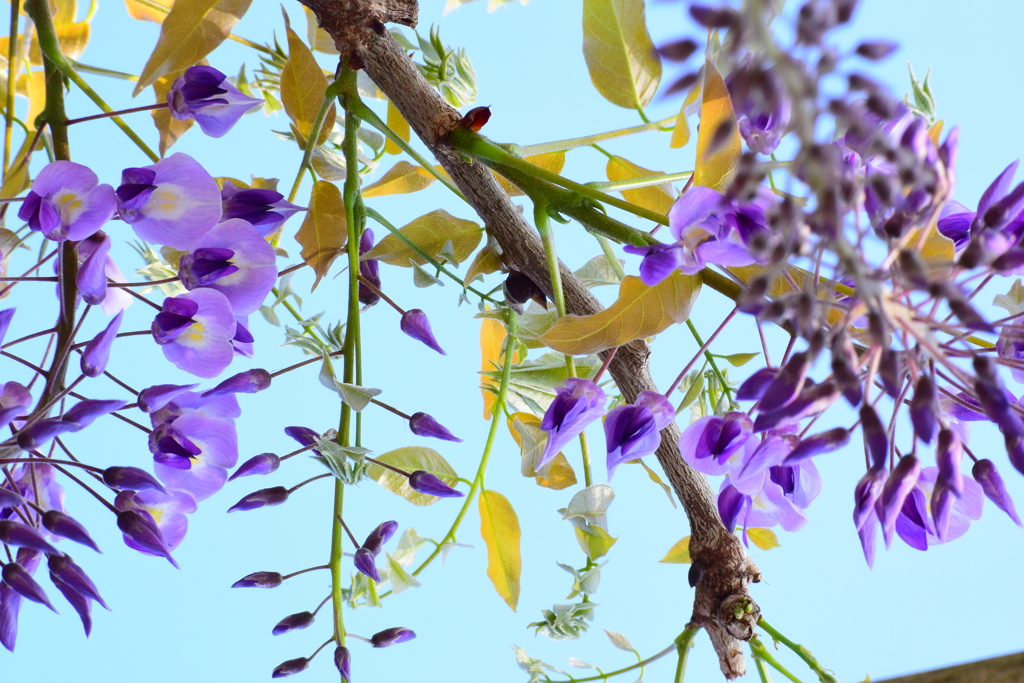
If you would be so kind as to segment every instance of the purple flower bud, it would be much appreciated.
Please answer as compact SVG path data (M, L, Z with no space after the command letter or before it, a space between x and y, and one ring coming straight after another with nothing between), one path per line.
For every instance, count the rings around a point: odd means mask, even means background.
M271 385L272 378L269 372L263 369L253 369L235 375L220 383L213 389L203 392L203 396L212 396L220 394L237 393L256 393L262 391Z
M100 595L96 586L81 568L68 556L60 556L48 555L48 567L51 577L59 580L79 594L97 602L109 611L110 609Z
M378 555L383 545L391 538L398 528L398 523L392 520L383 523L377 526L367 537L362 547L370 551L374 556Z
M89 600L66 583L51 573L50 578L55 587L58 589L79 615L83 625L86 636L90 635L92 626L91 609L91 604Z
M304 447L312 445L316 443L316 438L321 437L320 433L310 428L301 426L291 426L284 429L285 434L296 440L300 445Z
M954 502L956 498L955 493L939 478L935 483L931 498L931 511L935 526L935 531L940 541L945 542ZM927 541L924 549L927 547Z
M737 391L736 400L758 400L762 398L769 385L773 382L778 372L776 369L767 367L759 370L754 373L743 382Z
M45 539L36 529L22 523L3 519L0 523L0 541L6 544L26 548L48 554L61 555L62 553L49 543Z
M15 308L9 308L0 310L0 345L2 343L16 310Z
M892 54L898 48L898 44L890 41L878 40L876 41L866 41L859 44L855 50L856 54L869 60L874 61L878 61L886 58Z
M446 356L445 351L439 346L432 333L430 324L424 312L420 309L409 309L402 317L400 323L400 329L409 336L423 343L432 349Z
M138 405L141 410L146 413L152 413L157 411L164 407L178 396L197 387L199 384L181 385L164 384L150 387L141 391L138 397Z
M261 508L267 506L273 506L278 505L288 500L289 490L282 486L277 486L256 491L245 496L235 504L228 509L229 513L237 510L246 511Z
M83 525L65 513L58 510L49 510L42 515L43 526L52 533L89 547L97 552L101 552Z
M935 434L937 428L936 411L936 394L934 384L930 376L924 373L918 381L913 398L910 403L909 411L915 433L924 443L930 443Z
M431 437L454 442L462 442L462 439L457 438L448 430L431 416L423 412L417 412L410 417L409 426L412 432L419 436Z
M25 499L17 493L6 488L0 487L0 510L16 507L25 504Z
M410 629L403 627L393 627L379 632L373 635L370 640L373 647L378 648L388 647L392 645L408 641L416 637L416 634Z
M921 472L921 466L916 456L908 454L902 457L889 475L884 486L880 497L882 525L888 546L899 514L907 497L915 487Z
M873 469L880 469L884 467L888 453L888 438L886 430L873 407L866 404L860 409L860 416L865 444L873 464Z
M276 455L272 453L264 453L253 457L242 464L227 480L230 481L243 476L262 475L269 474L277 470L280 465L281 459Z
M272 678L282 678L304 671L309 665L309 659L304 657L288 660L275 667L272 674Z
M76 430L76 425L58 418L46 418L33 424L18 434L18 444L25 451L37 450L53 438L62 434Z
M107 279L105 270L109 251L111 246L111 238L105 234L80 267L76 277L76 284L85 302L91 305L98 305L104 302L107 292Z
M351 683L351 677L350 668L351 658L349 649L344 646L339 646L335 648L334 657L334 662L342 677L344 683Z
M108 326L87 344L81 358L81 372L88 377L96 377L103 373L109 360L111 347L120 327L123 311L120 311L111 321Z
M360 260L360 275L378 289L382 287L379 271L379 262L375 259ZM376 304L380 299L379 295L360 281L358 296L360 303L369 306ZM374 234L371 228L365 228L360 238L360 255L366 254L373 246L374 240Z
M759 410L768 412L778 409L794 400L803 388L810 365L810 356L805 352L800 352L792 355L769 386L765 390L759 404Z
M103 471L103 480L106 485L116 490L135 490L154 489L166 493L166 489L154 476L139 468L124 466L112 466Z
M1006 489L1002 479L992 462L986 458L976 462L972 469L972 475L974 479L982 488L985 494L993 503L1007 514L1016 525L1024 527L1016 511L1012 500Z
M25 598L44 605L56 613L58 613L49 600L41 586L37 583L26 569L16 562L10 562L3 567L2 574L3 581L15 591Z
M380 582L380 576L375 564L374 553L367 549L362 547L357 549L354 555L354 565L359 572L372 579L376 582Z
M454 497L463 497L465 494L452 488L446 484L435 475L422 470L418 470L411 473L408 480L411 488L416 491L426 494L445 498Z
M194 66L185 70L184 74L175 81L167 94L167 101L172 118L179 120L194 119L205 134L211 137L218 138L226 134L246 112L262 104L263 100L247 96L230 83L225 75L213 67L205 66Z
M872 468L864 475L855 487L855 508L853 518L858 531L862 531L866 524L875 517L875 504L882 492L886 479L887 471L883 468ZM866 540L862 534L862 542Z
M799 461L822 453L834 451L846 445L849 441L850 434L849 430L842 428L835 428L805 438L787 457L784 462L785 465L792 465Z
M295 613L284 618L275 625L272 631L272 635L280 635L295 630L305 629L313 623L314 619L314 614L306 610L305 612Z
M126 406L127 402L120 400L96 400L89 399L81 401L65 413L61 418L66 422L73 425L75 432L87 427L100 417L121 409Z
M281 585L284 579L283 575L277 572L258 571L250 574L232 584L231 588L246 587L275 588Z
M960 467L963 456L963 448L961 442L951 430L942 429L939 433L936 449L936 459L938 467L938 481L943 483L957 498L963 494L963 477Z
M752 431L761 432L770 429L795 424L807 416L821 412L834 403L840 395L839 390L833 382L826 382L819 385L806 386L802 392L792 401L779 409L769 412L759 412Z
M161 532L150 514L146 511L132 509L119 512L117 516L117 525L127 539L132 541L142 548L154 554L165 557L176 569L180 569L167 547Z

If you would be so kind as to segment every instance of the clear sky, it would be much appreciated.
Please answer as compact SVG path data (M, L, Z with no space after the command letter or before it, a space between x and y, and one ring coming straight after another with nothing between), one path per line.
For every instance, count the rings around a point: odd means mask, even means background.
M34 603L23 607L16 654L0 650L2 681L263 681L280 661L310 654L330 633L327 612L307 631L271 637L271 626L290 613L313 609L330 589L326 572L305 574L272 591L228 588L233 581L257 569L289 572L326 562L329 550L331 487L326 480L303 489L282 507L228 515L223 512L241 496L263 486L292 485L323 470L300 456L269 478L234 481L191 516L189 535L175 554L182 570L125 548L110 514L69 486L68 510L87 525L105 554L75 553L114 611L95 611L93 634L87 641L70 606L53 592L60 618ZM636 466L619 469L609 519L618 542L606 559L593 629L581 641L550 641L525 627L567 594L572 581L555 563L582 563L570 526L556 515L572 494L542 489L519 475L519 453L504 429L486 483L512 500L523 528L523 588L518 613L511 613L485 577L486 555L474 509L457 539L473 549L459 549L420 576L423 586L386 601L385 607L346 614L347 628L365 636L390 626L408 626L420 637L384 651L352 642L354 680L523 681L510 648L514 644L562 669L571 655L609 670L629 665L632 655L612 648L601 628L625 633L645 657L668 646L689 618L692 599L684 567L656 562L688 531L685 517ZM825 484L802 532L780 533L781 549L750 552L766 578L753 592L768 622L808 648L844 681L873 679L1010 652L1020 647L1014 576L1024 560L1023 532L992 505L964 538L921 554L898 541L867 570L851 520L853 488L863 469L859 445L816 460ZM941 119L961 126L957 199L971 207L992 178L1021 153L1018 134L1024 102L1013 67L1024 60L1018 29L1024 19L1024 5L1012 0L985 3L984 9L949 0L862 0L854 25L841 34L848 48L864 37L897 39L902 49L883 66L864 65L902 94L908 89L907 61L922 75L930 65ZM590 84L582 54L580 1L535 0L525 7L513 2L489 15L482 0L442 17L444 0L424 0L420 13L421 29L440 22L445 42L466 49L479 75L479 103L493 107L486 133L498 141L541 142L636 125L636 113L607 104ZM381 304L364 316L366 385L383 389L382 398L409 412L427 411L465 440L462 444L432 443L466 479L474 472L489 424L480 418L478 322L453 287L414 289L408 271L381 266L385 288L400 304L427 310L446 358L398 334L398 316ZM272 391L241 397L243 416L238 422L241 460L265 450L285 454L294 443L281 430L296 423L322 430L337 425L338 399L317 383L314 366L275 381ZM279 177L287 188L301 159L296 147L265 132L287 129L287 118L254 114L222 140L210 140L195 129L173 148L199 158L213 175ZM359 536L387 518L439 540L459 508L456 500L417 509L368 481L346 495L346 519ZM156 39L158 27L129 20L121 3L109 0L99 6L84 63L139 73ZM116 184L122 168L147 163L107 121L73 128L72 158L92 166L105 182ZM68 441L89 463L148 466L150 457L142 434L109 420ZM609 142L605 148L647 168L671 172L691 170L694 146L670 151L666 133ZM187 380L167 364L150 339L124 339L109 369L146 384ZM440 206L463 218L476 218L438 185L422 193L367 201L397 226ZM379 453L419 442L398 418L370 408L363 419L367 446ZM663 389L697 348L689 337L677 329L660 336L655 347L655 378ZM678 2L650 2L648 23L656 43L697 33ZM19 336L51 324L54 304L49 290L40 289L31 300L20 291L14 332ZM284 34L277 5L256 2L235 32L259 43ZM298 350L278 347L282 333L259 320L255 366L275 370L301 359ZM1018 505L1024 505L1024 481L1009 465L994 434L978 428L971 445L997 462ZM577 267L596 253L577 225L557 226L562 257ZM582 181L603 180L604 157L592 149L571 152L565 174ZM339 316L343 285L331 274L304 303L308 315L327 309ZM719 680L717 661L702 633L688 669L693 682ZM244 60L252 70L257 58L234 44L225 44L209 61L231 75ZM694 319L699 330L714 330L726 308L710 291L698 303ZM713 348L718 353L757 351L751 327L740 324ZM114 106L135 106L127 83L90 78ZM116 257L127 274L140 264L126 244L134 235L113 227ZM337 680L328 649L301 676L307 681ZM151 312L135 305L121 330L145 329ZM679 101L658 98L648 108L652 119L677 112ZM675 662L668 657L648 669L647 680L668 680ZM93 106L73 94L68 115L94 114ZM283 6L304 36L301 6L290 0ZM156 140L144 113L131 121L150 140ZM11 362L2 361L3 379L24 378ZM814 677L782 653L803 681ZM295 280L300 293L313 279L304 273ZM302 219L296 216L284 232L293 236ZM115 390L97 383L93 396ZM299 248L284 244L294 260Z

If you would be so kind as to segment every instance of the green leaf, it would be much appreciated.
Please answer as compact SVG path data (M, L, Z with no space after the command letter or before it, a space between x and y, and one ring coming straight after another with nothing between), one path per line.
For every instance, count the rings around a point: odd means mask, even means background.
M428 447L411 446L397 449L375 457L379 461L410 473L416 470L423 470L436 476L450 486L455 486L458 478L454 469L438 452ZM421 493L414 490L409 486L407 477L384 467L371 463L366 475L378 482L384 488L418 506L425 506L438 502L439 497Z
M658 562L663 563L676 563L687 564L691 563L691 559L689 550L690 536L686 536L672 546L663 558Z
M603 629L612 643L617 648L629 652L636 653L636 649L625 635L608 629Z
M709 187L719 191L724 191L729 178L739 159L742 149L741 139L729 92L722 77L709 58L705 64L703 94L698 134L694 178L694 185Z
M425 189L434 183L434 177L425 177L418 172L416 167L407 161L403 160L398 162L377 181L363 189L362 193L364 198L416 192Z
M700 395L704 388L704 382L705 382L703 373L697 373L693 380L689 386L680 405L680 408L685 408L691 405Z
M289 56L286 64L280 73L280 86L281 100L286 113L294 124L298 134L296 141L303 147L311 134L313 124L323 103L328 85L326 76L310 50L300 38L290 27L286 26ZM336 115L336 107L332 104L320 130L316 144L321 145L327 140L332 131Z
M401 228L400 232L426 254L433 257L440 253L448 239L452 241L454 252L458 261L465 261L478 246L483 234L483 229L475 222L454 217L441 208L415 219ZM418 265L424 265L427 261L396 235L389 234L363 256L363 260L376 259L395 266L410 267L410 261Z
M160 37L141 74L133 92L135 97L163 76L178 73L198 63L226 39L251 4L251 0L177 0L162 23Z
M575 526L582 529L589 527L598 527L608 532L607 511L615 496L614 490L606 484L595 484L576 493L571 500L567 508L558 510L563 517Z
M753 352L751 353L738 353L725 356L715 356L725 360L735 367L741 367L761 354L758 352Z
M302 248L301 257L317 274L312 289L316 288L323 277L328 272L333 261L342 253L347 242L347 231L346 214L343 199L339 190L334 184L323 181L317 181L313 189L307 214L295 238Z
M495 588L512 610L516 611L519 596L522 561L520 553L521 533L517 515L508 500L501 494L491 490L485 490L481 492L478 504L481 521L481 535L487 547L488 555L487 574Z
M386 551L386 567L389 580L394 594L399 594L410 588L417 587L421 585L420 581L410 574L401 563L393 556Z
M621 280L607 258L604 254L594 257L580 268L573 272L586 287L590 288L607 285L617 285L621 284ZM624 265L625 261L619 260L620 265ZM522 325L522 319L519 324Z
M424 288L436 285L444 287L444 282L429 273L421 266L410 259L410 263L413 273L413 283L418 288Z
M584 0L583 13L584 55L592 82L603 96L617 106L632 109L642 108L653 98L661 78L661 62L646 27L644 0Z
M591 560L595 560L605 555L617 541L617 538L611 537L609 533L600 527L592 526L585 529L576 526L574 529L578 543L583 551Z
M402 566L409 566L415 561L416 553L427 541L417 533L414 528L408 527L403 533L393 556Z

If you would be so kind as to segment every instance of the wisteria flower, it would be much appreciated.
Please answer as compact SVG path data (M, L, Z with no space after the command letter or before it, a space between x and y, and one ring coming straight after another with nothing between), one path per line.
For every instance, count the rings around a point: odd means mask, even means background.
M556 457L563 447L585 430L586 426L605 413L606 395L602 389L590 380L575 378L567 378L560 387L556 388L556 396L546 411L541 423L540 428L549 434L544 454L534 467L539 470Z
M15 419L28 415L32 405L32 398L28 389L17 382L11 381L4 384L3 389L0 393L0 429L9 426Z
M186 289L191 290L201 287L214 289L226 295L235 315L247 315L257 310L277 280L276 255L273 248L252 225L241 219L230 219L217 225L201 239L194 250L180 257L179 276Z
M70 240L75 241L83 240L98 231L113 215L117 208L117 200L110 185L99 184L97 175L85 166L73 162L60 160L52 162L41 170L32 184L32 188L19 209L18 216L27 222L32 230L41 231L46 238L58 241Z
M262 104L264 100L247 96L230 83L225 75L213 67L205 66L194 66L185 70L184 74L176 80L167 94L167 100L171 116L178 120L194 119L206 135L216 138L222 137L232 128L245 113Z
M165 299L161 313L157 314L152 326L154 340L161 345L166 358L179 369L202 378L212 378L218 376L231 362L234 356L234 349L231 342L236 333L237 326L229 301L221 292L207 288L201 288L178 296Z
M233 424L227 420L194 413L186 413L154 430L151 440L151 450L154 454L154 471L167 488L187 491L200 503L221 489L227 481L228 469L234 467L238 458L237 434Z
M23 598L21 594L5 583L0 583L0 644L10 651L14 651L17 635L18 617ZM19 548L16 559L18 564L30 574L34 572L42 557L41 553L24 548Z
M982 514L984 498L982 487L972 479L964 478L962 495L953 498L945 523L944 533L940 535L936 523L936 511L932 505L933 493L938 475L938 467L930 467L922 469L916 485L904 501L895 524L896 533L905 543L918 550L927 550L928 546L955 540L967 532L972 522L979 520Z
M168 551L173 551L182 541L187 533L188 523L186 515L193 513L197 510L196 500L187 492L180 490L174 490L163 492L152 488L140 491L122 491L115 497L115 506L120 510L141 510L147 512L153 519L160 531ZM140 552L163 556L144 547L126 535L125 543Z
M263 188L241 188L230 180L226 180L221 191L223 215L223 220L241 219L253 225L263 237L271 236L290 217L297 212L305 209L286 201L281 193L274 190Z
M134 302L134 298L126 288L108 286L109 282L121 283L126 282L125 276L109 254L110 240L103 232L99 232L79 243L78 248L79 259L82 263L77 280L77 284L87 302L93 304L100 304L104 313L110 316L126 309Z
M220 188L207 171L194 159L182 153L176 153L150 166L126 169L122 174L122 183L116 191L121 219L132 226L138 236L145 241L168 246L180 250L191 250L221 219L222 212Z
M743 412L731 412L723 416L707 416L697 420L684 430L679 439L680 453L685 461L700 472L711 475L721 475L731 471L738 471L754 451L760 441L752 437L752 424L749 417Z
M789 96L774 69L756 70L741 68L731 74L726 81L737 117L739 131L750 150L763 155L769 155L774 152L786 131L791 117L791 105Z
M675 420L674 408L662 394L652 391L644 391L639 394L634 404L621 405L609 412L604 422L607 450L606 464L610 481L619 464L651 454L657 449L661 442L660 431Z

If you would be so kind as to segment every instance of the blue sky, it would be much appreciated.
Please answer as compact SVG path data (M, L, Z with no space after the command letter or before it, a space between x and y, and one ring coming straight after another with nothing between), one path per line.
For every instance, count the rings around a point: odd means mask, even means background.
M272 638L270 628L284 615L313 608L329 591L325 572L301 576L272 591L228 589L232 582L253 570L293 571L325 562L329 548L331 487L324 481L303 489L283 507L229 515L223 512L241 496L260 486L290 485L322 470L300 456L265 482L250 478L231 483L192 516L189 536L175 554L183 571L125 548L110 516L79 492L68 490L68 509L89 526L105 555L76 554L115 611L96 611L92 637L87 642L70 607L57 597L60 618L33 603L23 608L17 654L0 651L5 680L101 680L105 681L264 680L279 661L311 653L329 634L327 612L309 630ZM474 548L457 550L422 575L423 586L346 617L350 631L365 635L398 624L418 631L418 639L380 652L353 642L353 677L360 682L413 679L524 681L511 652L512 643L564 670L570 655L610 670L630 664L632 656L611 647L601 628L625 633L645 657L666 647L688 620L692 598L683 567L656 562L687 531L685 516L635 467L621 467L614 483L617 496L609 514L612 533L620 538L603 573L593 630L581 641L552 642L525 628L553 603L563 602L572 581L555 563L582 563L570 526L555 513L572 495L540 488L519 476L519 455L510 437L502 433L486 482L513 501L523 529L523 588L518 613L512 614L485 578L486 555L472 510L458 539ZM1018 622L1006 578L1024 559L1021 531L991 504L965 538L922 554L897 542L867 570L851 523L852 489L862 470L859 447L817 459L826 489L810 509L811 522L797 534L780 533L781 549L751 552L766 579L753 593L770 623L808 648L843 680L872 679L1009 652L1019 647ZM987 2L985 12L954 2L862 0L854 25L840 35L849 49L862 37L897 39L902 49L884 65L862 65L902 94L907 88L906 61L921 75L930 67L941 119L961 126L957 199L971 207L994 176L1020 154L1017 135L1023 101L1010 67L1024 60L1016 29L1024 18L1024 6L1014 2ZM442 17L443 0L422 2L421 28L440 21L445 42L467 49L479 76L479 103L493 107L486 133L496 140L535 143L635 125L636 113L607 104L590 84L581 52L580 3L569 0L535 0L525 7L511 3L490 15L481 0ZM397 333L398 317L381 305L364 316L368 385L385 390L381 397L410 412L426 410L466 441L433 445L467 479L475 469L489 425L480 418L478 327L468 307L458 308L456 287L414 289L407 270L383 267L384 286L401 303L426 310L448 355L442 358ZM243 398L239 427L241 458L267 450L283 454L293 447L281 428L296 423L324 430L337 422L337 398L318 385L313 368L276 380L272 391ZM279 177L289 184L301 157L293 145L265 132L288 128L282 113L268 121L256 113L223 140L210 140L193 131L174 148L200 159L214 175ZM138 73L157 37L157 26L130 21L120 2L101 5L83 62ZM457 511L457 500L417 509L367 481L348 495L346 519L359 536L387 518L439 539ZM106 121L72 130L72 158L95 168L105 182L116 183L122 168L146 163ZM69 442L92 463L145 465L149 457L143 438L120 425L100 424ZM609 142L605 148L647 168L672 172L692 169L694 146L670 151L666 133ZM181 380L146 338L128 338L110 369L145 384ZM442 205L460 218L475 218L437 185L422 193L367 201L397 226ZM660 336L655 347L655 378L665 387L697 348L691 339L676 329ZM396 417L368 410L364 419L368 446L378 453L419 442ZM697 33L683 18L683 3L651 3L647 13L655 43ZM13 335L46 326L53 302L47 292L22 292ZM256 3L236 33L261 42L283 31L277 5ZM259 322L257 365L273 370L299 360L297 350L277 347L281 332ZM562 257L576 267L597 253L575 225L557 227ZM565 173L577 180L603 180L604 156L583 148L570 154ZM991 451L1019 505L1024 505L1024 482L1009 466L992 436L979 429L973 447ZM689 681L718 680L717 663L703 633L691 658ZM331 274L305 302L305 312L335 311L344 288ZM211 64L230 74L257 60L234 44L227 44L211 57ZM709 292L698 303L694 319L699 330L712 331L726 308ZM716 353L756 351L748 326L739 325L715 346ZM126 83L91 79L114 106L134 106ZM306 681L337 680L327 651L302 676ZM679 101L656 98L647 111L652 118L670 116ZM648 669L647 680L666 680L675 664L668 658ZM148 313L136 305L122 330L146 328ZM138 263L123 244L114 250L126 274ZM91 105L72 95L70 116L93 114ZM300 5L291 0L284 5L297 29L304 26ZM143 113L131 122L155 140ZM798 677L814 679L790 657Z

